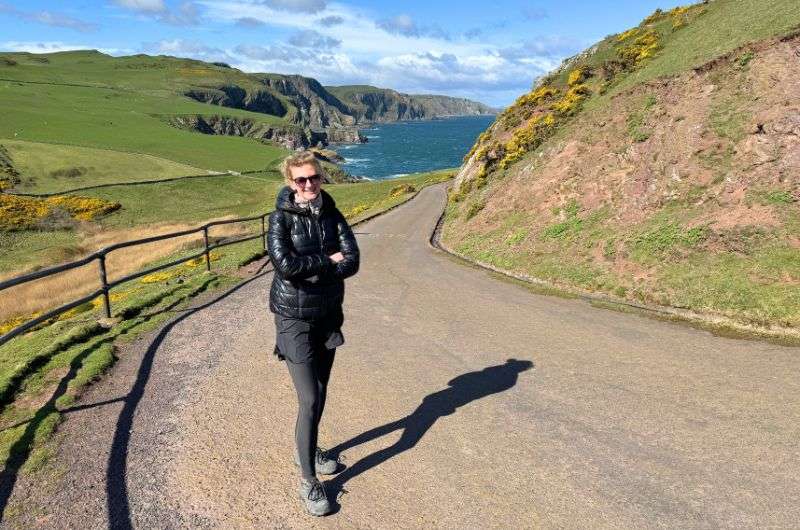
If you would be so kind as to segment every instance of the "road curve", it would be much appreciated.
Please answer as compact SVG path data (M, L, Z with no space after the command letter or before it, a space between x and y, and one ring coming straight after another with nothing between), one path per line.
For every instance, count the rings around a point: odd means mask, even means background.
M259 276L220 299L181 314L161 331L133 344L108 376L89 390L61 428L52 470L34 484L22 477L9 506L24 506L15 523L25 527L246 528L519 528L796 527L800 509L800 349L718 337L685 326L594 308L581 301L541 296L456 263L426 243L446 198L442 186L426 188L411 202L358 228L363 270L347 283L345 345L337 352L320 443L342 453L348 469L328 482L328 490L338 498L336 514L315 520L300 511L291 447L296 404L287 369L270 355L275 332L265 304L271 275Z

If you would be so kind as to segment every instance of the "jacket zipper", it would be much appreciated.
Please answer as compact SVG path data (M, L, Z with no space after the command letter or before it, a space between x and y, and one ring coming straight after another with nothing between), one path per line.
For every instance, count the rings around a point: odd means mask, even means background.
M319 222L319 218L317 214L312 213L311 215L316 225L316 229L317 233L318 241L320 245L320 252L324 253L325 252L323 244L323 240L321 232L321 223Z

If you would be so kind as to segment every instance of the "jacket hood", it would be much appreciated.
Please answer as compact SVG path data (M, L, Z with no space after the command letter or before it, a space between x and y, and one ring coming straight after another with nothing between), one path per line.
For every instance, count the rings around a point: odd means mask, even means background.
M294 190L288 186L284 186L277 195L275 208L284 211L305 215L309 213L307 209L302 208L297 205L294 200ZM332 196L323 190L319 190L322 198L322 205L320 209L320 213L335 208L335 202Z

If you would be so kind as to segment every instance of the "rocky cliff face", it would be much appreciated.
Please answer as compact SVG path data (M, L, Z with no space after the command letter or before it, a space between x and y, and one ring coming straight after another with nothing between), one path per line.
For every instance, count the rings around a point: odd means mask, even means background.
M264 85L288 98L297 109L293 117L294 123L313 128L318 129L334 126L351 126L356 123L347 106L346 106L314 79L295 75L287 76L278 76L270 75L263 78Z
M496 110L483 104L465 99L436 95L413 95L405 94L389 89L384 89L368 86L343 86L326 88L346 104L358 124L374 122L386 122L408 120L420 120L459 115L474 115L495 114Z
M246 119L223 116L182 115L170 117L169 123L178 128L206 134L236 136L246 137L264 141L269 141L289 149L296 149L309 147L314 140L322 141L318 138L311 138L301 127L287 126L272 126Z
M178 128L206 134L236 136L252 138L263 141L268 141L282 146L288 149L297 149L327 145L331 143L357 143L367 141L355 128L332 127L325 130L316 131L292 125L276 126L258 122L253 120L226 116L179 115L171 117L168 121L172 125Z
M238 86L224 86L217 88L197 88L186 91L185 95L200 102L240 109L282 117L286 115L288 110L282 101L266 90L262 90L249 92Z

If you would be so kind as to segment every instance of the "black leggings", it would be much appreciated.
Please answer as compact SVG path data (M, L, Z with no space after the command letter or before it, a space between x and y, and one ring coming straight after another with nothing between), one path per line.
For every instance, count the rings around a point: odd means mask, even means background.
M286 364L296 390L299 404L295 430L295 440L303 478L307 479L316 476L314 465L318 434L318 426L325 406L327 387L335 355L335 349L323 349L316 352L310 361L305 363L292 363L287 359Z

